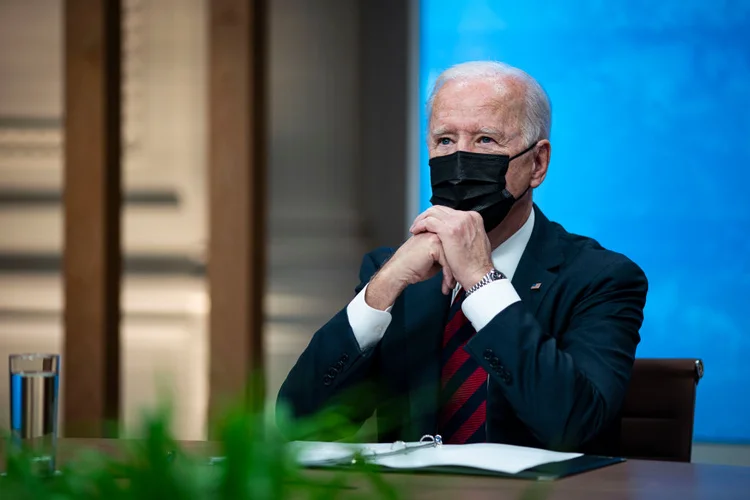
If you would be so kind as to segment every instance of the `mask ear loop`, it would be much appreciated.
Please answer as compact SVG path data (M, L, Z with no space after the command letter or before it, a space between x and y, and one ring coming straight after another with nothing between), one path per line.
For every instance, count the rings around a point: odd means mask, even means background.
M536 141L524 150L510 158L509 162L527 153L533 149L537 145L539 141ZM516 198L506 189L504 191L512 198L517 201L523 198L530 189L532 187L529 185L523 192L521 195Z
M523 198L530 189L532 187L529 185L518 198L515 198L516 202L517 201Z
M524 150L517 154L509 158L509 162L525 154L530 151L537 145L539 141L536 141Z

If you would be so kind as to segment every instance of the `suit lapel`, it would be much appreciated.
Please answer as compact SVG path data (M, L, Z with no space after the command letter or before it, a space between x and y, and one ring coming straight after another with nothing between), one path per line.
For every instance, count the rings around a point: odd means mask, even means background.
M534 204L535 216L534 227L529 241L512 280L512 284L529 311L536 316L539 305L557 277L557 273L553 271L563 260L563 256L559 247L558 236L554 226Z
M404 333L407 337L408 354L407 361L410 365L409 396L409 417L404 440L419 440L422 435L435 432L437 423L442 335L450 304L450 296L443 295L441 290L442 272L434 277L428 280L411 286L404 293L405 306L404 323Z

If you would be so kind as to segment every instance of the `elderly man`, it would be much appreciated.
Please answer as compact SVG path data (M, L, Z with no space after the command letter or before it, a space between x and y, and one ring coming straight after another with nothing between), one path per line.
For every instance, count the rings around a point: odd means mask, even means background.
M544 182L550 160L550 104L542 87L524 71L496 62L468 62L449 69L438 78L429 101L429 148L433 206L417 217L410 229L412 235L398 250L379 249L364 256L355 299L316 333L279 390L279 403L287 403L295 417L307 416L334 404L357 425L376 411L380 441L417 440L424 434L440 433L446 443L496 442L553 449L585 451L610 450L617 440L618 416L627 389L639 337L647 291L647 279L639 267L623 255L605 249L594 240L566 232L560 225L549 221L532 201L533 190Z

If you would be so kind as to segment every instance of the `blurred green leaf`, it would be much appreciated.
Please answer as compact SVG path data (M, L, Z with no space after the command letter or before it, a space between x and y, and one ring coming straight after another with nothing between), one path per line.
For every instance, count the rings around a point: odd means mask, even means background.
M332 409L301 421L294 421L280 408L278 414L245 404L246 398L227 406L221 417L213 423L212 430L218 444L221 457L214 465L209 465L208 457L192 456L184 451L172 432L172 406L165 394L160 407L142 413L140 439L122 442L121 453L111 456L92 449L82 449L53 477L42 477L35 472L33 453L6 437L7 476L0 478L0 499L99 500L160 499L191 500L196 499L235 500L255 500L297 498L324 499L347 497L397 499L398 491L387 482L378 468L359 459L350 470L334 470L323 473L304 469L299 466L288 445L288 438L299 439L306 436L327 436L338 439L355 434L357 430L345 413ZM293 436L283 435L276 426L277 420L283 430L293 430ZM364 491L354 486L370 486Z

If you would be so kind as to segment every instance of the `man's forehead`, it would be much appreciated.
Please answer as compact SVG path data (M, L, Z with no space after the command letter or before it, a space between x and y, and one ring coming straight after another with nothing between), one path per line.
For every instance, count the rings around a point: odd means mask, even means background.
M430 118L430 127L436 129L449 126L471 129L478 131L482 128L506 129L517 124L523 110L523 91L519 91L519 85L506 85L506 81L478 80L470 81L449 81L436 93Z
M453 106L462 104L472 106L506 106L522 101L525 94L525 87L519 82L508 77L502 78L495 77L493 78L480 78L468 80L452 80L445 83L437 92L434 99L434 104L440 106Z

